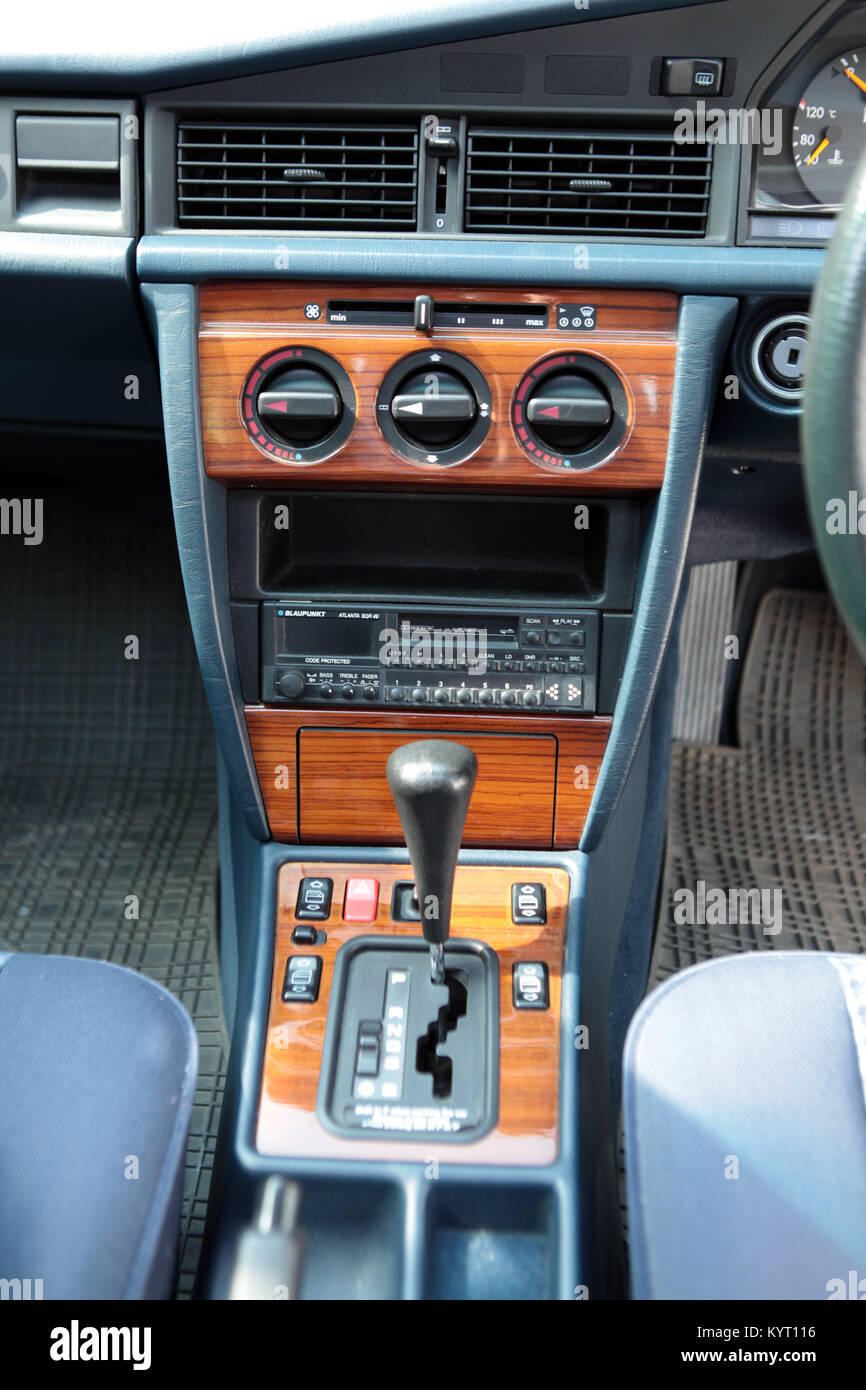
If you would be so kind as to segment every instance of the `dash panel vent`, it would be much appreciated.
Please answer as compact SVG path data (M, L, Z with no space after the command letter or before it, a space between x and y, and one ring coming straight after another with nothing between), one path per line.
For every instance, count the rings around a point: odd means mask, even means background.
M354 126L205 122L183 122L177 130L177 225L202 229L269 230L415 231L417 224L418 128L411 126Z
M467 232L509 234L674 237L702 237L706 233L713 148L706 144L678 144L668 132L621 132L472 128L469 134L464 228Z

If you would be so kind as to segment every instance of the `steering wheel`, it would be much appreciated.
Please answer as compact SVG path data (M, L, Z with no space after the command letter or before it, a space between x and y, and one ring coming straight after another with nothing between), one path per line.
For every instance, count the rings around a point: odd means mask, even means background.
M858 165L820 275L811 308L812 317L801 432L806 493L812 528L828 585L850 636L866 661L866 312L866 154Z

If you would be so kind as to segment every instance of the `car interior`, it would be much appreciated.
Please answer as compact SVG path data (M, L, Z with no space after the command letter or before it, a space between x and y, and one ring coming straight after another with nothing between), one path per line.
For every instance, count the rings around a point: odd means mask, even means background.
M0 83L0 1301L726 1301L866 1299L866 144L866 3L798 0L326 0L252 12L154 1L143 15L115 6L24 8L4 22Z

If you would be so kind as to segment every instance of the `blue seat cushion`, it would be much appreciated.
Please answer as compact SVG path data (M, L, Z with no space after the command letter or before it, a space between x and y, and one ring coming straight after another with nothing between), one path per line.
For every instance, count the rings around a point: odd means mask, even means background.
M857 956L767 951L717 960L681 971L647 997L632 1021L625 1047L623 1095L632 1291L638 1299L827 1299L866 1295L866 959Z
M184 1156L197 1072L197 1042L192 1022L182 1005L163 988L133 971L101 962L69 957L0 955L0 1279L7 1279L6 1296L39 1296L49 1299L132 1299L168 1297L173 1289Z

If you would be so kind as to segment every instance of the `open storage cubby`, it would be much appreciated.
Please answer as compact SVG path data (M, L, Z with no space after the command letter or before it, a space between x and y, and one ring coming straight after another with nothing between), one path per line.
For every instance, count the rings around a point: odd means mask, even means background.
M400 1297L403 1274L404 1189L391 1181L351 1180L340 1181L305 1179L299 1222L305 1238L300 1295L303 1300L392 1300Z
M396 596L428 602L442 600L559 603L624 610L631 608L639 540L640 505L636 501L462 494L441 495L335 492L234 492L229 497L232 598L248 601L272 595L367 600Z
M424 1297L433 1300L534 1301L555 1298L557 1289L558 1237L554 1194L549 1186L512 1185L483 1187L452 1184L444 1177L431 1184L426 1203L426 1249Z

